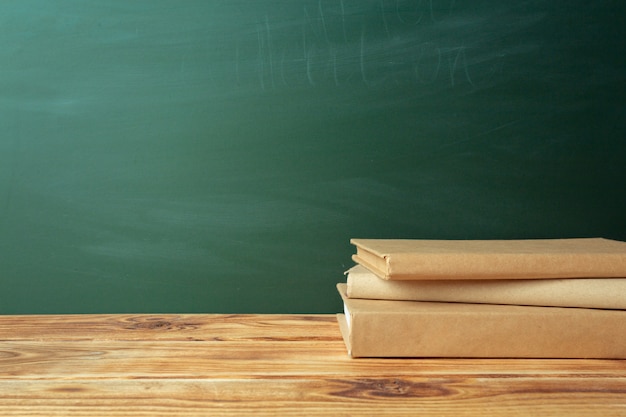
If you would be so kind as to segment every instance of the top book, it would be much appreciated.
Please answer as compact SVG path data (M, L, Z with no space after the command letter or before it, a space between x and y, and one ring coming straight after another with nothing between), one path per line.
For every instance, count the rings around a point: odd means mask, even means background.
M502 240L422 240L400 239L360 239L354 238L349 241L358 249L351 258L383 279L394 280L492 279L527 279L560 278L626 277L626 242L600 238L554 239Z

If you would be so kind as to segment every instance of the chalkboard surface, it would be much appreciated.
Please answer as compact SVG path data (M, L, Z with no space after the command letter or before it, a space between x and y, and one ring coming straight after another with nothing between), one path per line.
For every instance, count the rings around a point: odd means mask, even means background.
M626 10L621 1L353 0L55 0L5 0L0 3L0 313L185 312L338 312L341 304L334 285L351 265L349 238L489 239L599 236L626 240L626 92Z

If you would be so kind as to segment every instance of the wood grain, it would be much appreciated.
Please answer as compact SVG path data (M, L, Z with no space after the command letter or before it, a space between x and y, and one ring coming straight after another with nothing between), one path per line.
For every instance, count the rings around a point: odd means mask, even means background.
M364 416L384 415L413 416L417 415L494 416L511 415L626 416L626 360L511 360L443 359L351 359L347 355L333 315L85 315L81 316L0 316L0 409L4 416L106 415L111 416L211 415Z

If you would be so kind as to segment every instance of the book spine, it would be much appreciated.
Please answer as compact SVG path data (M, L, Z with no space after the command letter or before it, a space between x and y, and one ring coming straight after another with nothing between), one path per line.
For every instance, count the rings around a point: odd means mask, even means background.
M350 298L448 302L478 303L545 306L577 307L605 309L626 309L626 279L617 278L521 280L465 280L443 281L399 281L383 280L364 268L360 267L347 273L347 293Z
M462 357L485 358L598 358L612 359L626 358L626 313L613 311L613 316L602 310L568 309L541 307L522 307L526 309L559 310L572 310L576 313L546 311L541 316L515 311L497 314L402 314L398 312L378 313L360 312L352 315L350 328L351 352L352 357Z
M626 255L594 253L570 254L541 253L529 254L483 254L477 253L423 254L400 253L387 255L385 261L388 266L386 274L386 279L397 280L428 279L433 280L478 279L539 279L609 277L626 277Z
M599 238L588 239L520 240L496 241L446 241L363 239L351 239L357 250L354 260L358 263L365 265L383 279L398 280L410 280L511 279L596 278L626 277L626 242L613 241Z

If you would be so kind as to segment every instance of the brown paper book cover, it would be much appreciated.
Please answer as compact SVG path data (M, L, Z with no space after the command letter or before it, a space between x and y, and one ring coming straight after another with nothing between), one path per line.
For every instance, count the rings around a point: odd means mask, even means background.
M340 327L349 355L353 357L440 357L493 358L589 358L626 359L626 311L618 310L455 303L351 299L346 296L346 284L337 284L345 309L344 314L337 314Z
M472 303L575 307L626 310L626 278L579 278L545 279L483 280L383 280L362 265L356 265L346 272L347 280L347 295L351 298Z
M356 246L356 252L353 256L354 261L366 267L383 279L398 280L488 279L526 279L620 277L626 277L626 242L600 238L572 239L485 240L429 240L395 239L351 239L351 243Z

